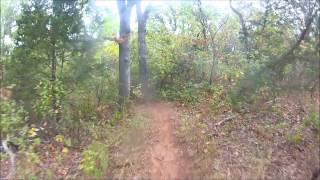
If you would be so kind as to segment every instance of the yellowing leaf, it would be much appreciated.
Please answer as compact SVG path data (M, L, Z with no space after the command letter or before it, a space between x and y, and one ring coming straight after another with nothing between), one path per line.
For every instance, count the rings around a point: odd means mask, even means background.
M39 129L32 127L34 128L29 129L27 133L28 135L28 137L34 137L38 134L36 133Z
M67 154L69 152L68 148L64 147L62 150L63 153Z
M64 140L64 136L62 135L57 135L56 137L55 135L55 140L58 142L63 142Z
M201 114L196 114L196 118L200 118L201 116Z

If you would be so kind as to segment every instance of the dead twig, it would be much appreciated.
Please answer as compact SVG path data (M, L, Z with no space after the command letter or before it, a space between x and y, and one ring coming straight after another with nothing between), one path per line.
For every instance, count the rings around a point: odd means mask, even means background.
M236 117L236 115L232 115L234 116L230 116L214 124L215 128L216 127L223 125L225 122L230 121Z

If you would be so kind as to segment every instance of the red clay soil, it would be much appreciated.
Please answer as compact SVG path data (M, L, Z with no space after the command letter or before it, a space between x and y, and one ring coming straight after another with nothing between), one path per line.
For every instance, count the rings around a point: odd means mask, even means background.
M165 179L169 180L178 179L188 179L189 169L190 164L187 159L183 157L183 149L177 143L175 132L175 122L178 118L176 108L172 104L161 102L152 102L144 105L138 106L136 110L140 113L146 115L149 119L151 124L150 129L151 129L150 136L152 139L147 148L146 156L149 156L150 161L149 164L148 170L151 179Z

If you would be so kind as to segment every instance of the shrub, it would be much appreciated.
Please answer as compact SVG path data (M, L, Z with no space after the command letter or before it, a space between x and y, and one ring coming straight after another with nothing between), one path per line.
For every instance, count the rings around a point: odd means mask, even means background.
M210 87L211 96L210 105L211 111L213 114L217 113L220 109L224 109L225 110L230 108L230 103L227 95L225 91L223 86L221 85L214 85Z
M191 105L199 101L199 99L201 95L201 88L202 86L198 84L188 83L188 84L180 86L178 86L163 88L160 92L160 96L163 98L170 100L175 100Z
M296 133L289 134L287 137L289 142L289 143L293 144L297 144L301 142L302 141L302 137L300 133L298 132Z
M17 135L23 126L25 121L27 117L27 113L26 112L22 107L18 106L15 102L10 100L11 101L0 101L0 108L1 118L0 125L1 133L1 137L8 137L6 136L12 137Z
M316 110L312 109L309 113L305 120L308 124L309 122L317 132L320 133L320 125L319 114Z
M62 100L65 96L66 92L61 81L58 80L53 83L47 80L43 80L45 81L40 81L36 88L38 92L39 96L39 98L37 99L34 107L36 111L42 118L51 117L52 117L54 113L60 113L62 109L61 104L62 106ZM52 106L53 98L55 98L57 109L53 110L56 112L53 112ZM55 93L55 97L53 97L53 92Z
M91 177L100 178L103 174L103 172L107 169L108 165L108 154L107 147L102 143L96 141L92 143L91 143L83 153L82 155L82 159L80 165L80 169L87 175Z

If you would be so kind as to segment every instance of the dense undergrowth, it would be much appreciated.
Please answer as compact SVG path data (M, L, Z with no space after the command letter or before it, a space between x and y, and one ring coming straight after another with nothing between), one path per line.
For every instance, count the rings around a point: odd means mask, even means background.
M232 165L232 159L222 152L232 150L232 157L250 166L245 177L266 177L278 163L271 157L287 157L284 151L288 150L292 155L297 149L307 156L315 154L317 141L320 133L319 110L319 29L314 22L319 21L319 13L314 12L318 5L315 1L306 1L302 6L314 3L315 7L310 9L306 8L304 12L287 2L276 1L270 4L266 1L262 9L258 10L251 6L246 7L252 10L246 13L248 37L244 35L241 23L235 14L227 18L223 15L190 1L171 6L158 7L152 10L147 25L146 39L148 47L148 78L150 94L156 99L178 102L184 110L179 134L182 142L186 145L187 152L195 163L194 177L201 176L213 169L217 170L217 174L207 174L206 178L226 178L226 168ZM110 173L115 166L114 150L122 144L122 140L132 129L142 127L142 118L133 116L131 110L142 97L141 85L139 75L138 51L136 29L133 30L130 41L131 69L131 92L126 106L119 106L118 45L114 42L102 42L103 37L112 36L117 32L119 23L114 18L115 12L108 10L102 15L102 10L90 3L80 2L55 4L58 8L52 8L50 2L30 0L23 3L2 1L1 23L5 24L1 32L1 40L12 39L1 44L1 65L2 69L0 110L1 114L1 140L9 140L18 155L16 159L16 177L29 179L60 178L102 178ZM285 54L300 37L298 29L307 29L306 25L296 21L300 13L307 15L314 14L312 21L302 41L287 55ZM5 176L9 170L7 153L1 153L1 172L1 178ZM271 156L268 150L269 145L281 153ZM259 144L260 149L266 148L266 151L254 152L254 144ZM293 11L284 11L278 7L283 3ZM52 32L51 25L57 25L60 29ZM244 38L249 39L249 46L245 47ZM54 53L56 64L50 64ZM215 123L231 118L220 125ZM295 162L290 157L287 163ZM213 167L214 161L220 162ZM241 172L235 171L234 177ZM251 157L249 153L258 153ZM281 166L285 172L290 171ZM283 146L283 151L277 146ZM306 166L305 171L311 166Z

